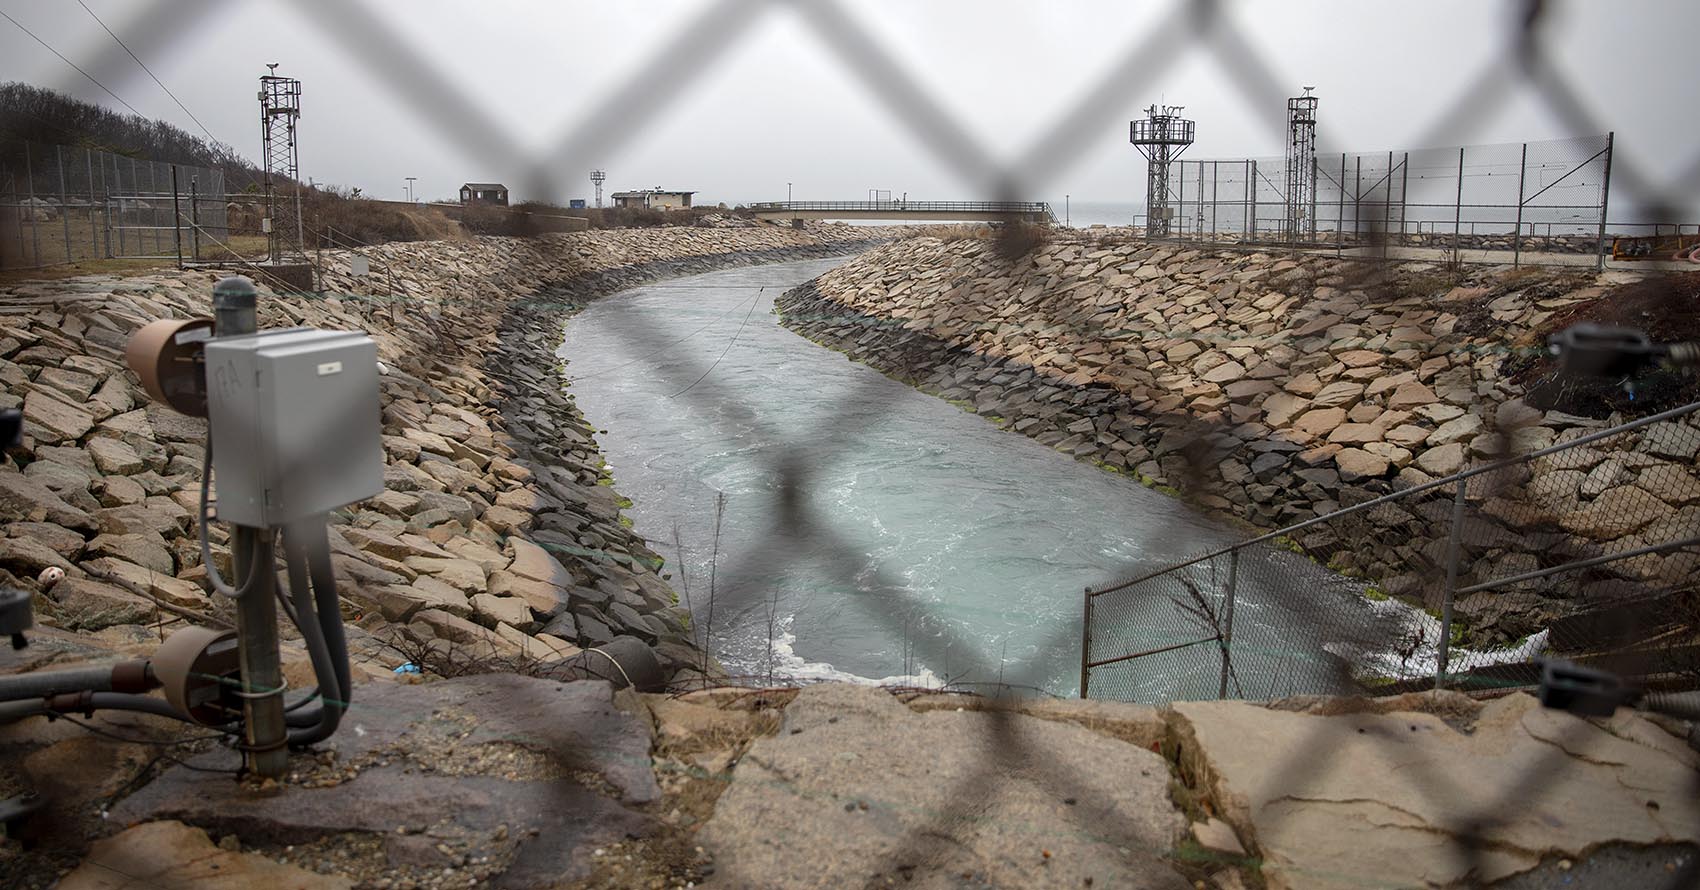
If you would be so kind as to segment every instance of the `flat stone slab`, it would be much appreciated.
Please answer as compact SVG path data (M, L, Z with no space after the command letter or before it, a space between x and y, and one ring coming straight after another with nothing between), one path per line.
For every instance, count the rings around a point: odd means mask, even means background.
M917 714L880 689L840 684L806 687L786 709L778 736L757 740L737 764L731 784L698 839L717 863L712 886L755 888L898 886L919 888L1014 887L1188 888L1162 858L1185 836L1187 823L1168 798L1169 769L1159 754L1076 726L1004 711L941 710Z
M249 853L223 850L215 846L205 831L175 822L149 822L96 842L84 862L57 885L62 890L242 890L261 887L277 890L348 890L354 883L346 878L325 876Z
M1622 712L1607 721L1588 721L1542 707L1529 695L1517 694L1488 703L1466 727L1423 713L1316 715L1274 710L1239 702L1191 702L1174 704L1183 768L1263 859L1262 874L1271 889L1379 886L1474 886L1533 869L1545 859L1579 858L1605 844L1661 845L1700 842L1700 754L1637 715Z
M353 832L384 836L398 866L440 867L443 863L407 852L419 844L433 852L443 842L470 861L489 856L491 872L475 875L493 886L529 887L582 878L590 872L595 847L652 833L655 822L639 808L660 797L649 758L650 732L647 711L630 714L616 708L609 684L595 681L563 683L495 673L411 686L363 685L337 734L314 754L293 755L288 779L269 793L235 782L228 776L175 767L113 808L112 819L119 824L173 819L220 834L235 833L246 844L298 844ZM235 760L232 751L214 751L189 761L191 766L229 769Z

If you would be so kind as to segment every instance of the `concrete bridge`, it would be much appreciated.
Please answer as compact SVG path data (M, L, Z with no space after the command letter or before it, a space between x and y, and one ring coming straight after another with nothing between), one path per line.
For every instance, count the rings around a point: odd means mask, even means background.
M968 221L999 222L1013 219L1042 224L1055 223L1055 217L1048 203L1007 201L923 201L888 200L884 201L801 201L756 203L747 207L761 220L795 220L814 219L847 220L857 219L956 222Z

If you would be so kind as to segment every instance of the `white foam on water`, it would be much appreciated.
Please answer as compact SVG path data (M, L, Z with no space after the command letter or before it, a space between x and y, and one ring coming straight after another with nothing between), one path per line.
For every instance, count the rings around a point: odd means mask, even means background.
M1346 660L1361 678L1387 678L1397 680L1432 678L1439 669L1439 643L1442 637L1440 620L1400 600L1369 601L1370 612L1378 618L1399 626L1399 638L1406 641L1409 653L1395 649L1369 649L1350 643L1330 643L1323 646L1325 650ZM1449 647L1448 660L1449 674L1490 665L1524 663L1546 652L1549 631L1543 629L1513 646L1501 649L1476 650L1458 646Z
M791 628L794 616L787 616L782 622L772 643L773 673L775 679L794 680L806 682L834 681L876 686L908 686L933 689L944 688L945 681L923 665L915 674L889 676L882 678L871 678L841 670L828 663L808 661L795 653L794 647L797 639Z

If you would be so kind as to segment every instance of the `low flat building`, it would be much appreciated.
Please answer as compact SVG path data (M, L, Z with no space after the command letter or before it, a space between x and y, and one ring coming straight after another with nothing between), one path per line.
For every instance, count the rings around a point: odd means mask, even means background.
M665 190L657 187L650 189L615 192L612 196L616 207L624 207L669 210L691 208L694 191Z
M460 190L460 200L463 205L478 204L487 204L499 206L507 206L509 202L508 197L508 189L500 183L464 183Z

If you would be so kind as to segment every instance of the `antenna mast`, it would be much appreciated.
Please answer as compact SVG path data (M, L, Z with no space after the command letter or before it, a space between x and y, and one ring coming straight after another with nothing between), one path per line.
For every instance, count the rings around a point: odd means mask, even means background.
M1169 204L1169 174L1171 165L1194 140L1195 122L1178 116L1185 106L1152 105L1146 109L1147 118L1130 122L1130 141L1148 161L1146 232L1147 238L1161 238L1170 236L1174 213Z

